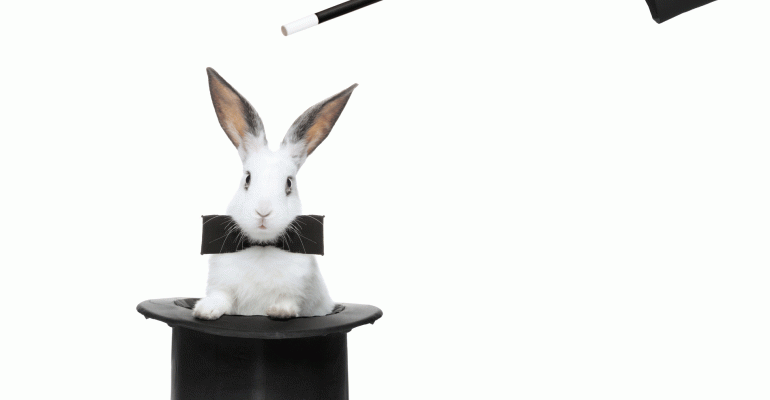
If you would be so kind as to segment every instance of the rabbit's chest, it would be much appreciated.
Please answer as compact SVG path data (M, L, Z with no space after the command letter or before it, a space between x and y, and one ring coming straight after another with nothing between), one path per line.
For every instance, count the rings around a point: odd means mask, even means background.
M211 263L212 270L211 283L219 282L241 293L257 291L262 292L294 290L304 287L306 279L310 274L312 266L312 256L290 253L273 247L255 247L234 253L212 256Z

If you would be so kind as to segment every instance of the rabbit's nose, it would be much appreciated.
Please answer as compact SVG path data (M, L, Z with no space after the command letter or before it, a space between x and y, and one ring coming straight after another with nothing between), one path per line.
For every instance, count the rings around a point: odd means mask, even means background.
M268 211L265 213L264 214L258 210L256 210L256 212L260 217L264 218L268 216L272 213L272 210Z
M260 217L264 218L271 214L272 211L271 202L265 199L261 199L256 205L256 212Z

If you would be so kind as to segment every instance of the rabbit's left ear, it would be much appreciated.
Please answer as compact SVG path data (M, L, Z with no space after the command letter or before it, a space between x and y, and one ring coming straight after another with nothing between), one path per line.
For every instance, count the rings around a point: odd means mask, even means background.
M307 110L293 123L282 142L281 146L289 149L293 158L299 167L303 164L308 155L312 153L328 135L341 114L357 84L353 84L351 87L313 106Z

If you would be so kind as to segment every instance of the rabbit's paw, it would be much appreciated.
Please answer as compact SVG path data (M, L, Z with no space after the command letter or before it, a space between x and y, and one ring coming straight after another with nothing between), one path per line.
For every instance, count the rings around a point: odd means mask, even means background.
M200 319L209 320L215 320L221 317L228 309L222 303L222 302L210 297L206 297L197 302L193 310L193 316Z
M295 305L291 304L277 304L271 306L267 308L266 312L267 316L272 318L279 319L287 319L297 317L299 316L299 307Z

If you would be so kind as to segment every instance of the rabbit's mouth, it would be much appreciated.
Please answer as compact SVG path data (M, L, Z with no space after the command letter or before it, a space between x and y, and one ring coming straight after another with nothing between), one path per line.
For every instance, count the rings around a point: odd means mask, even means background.
M265 218L244 216L233 213L233 218L238 225L241 231L248 237L249 241L257 243L271 242L276 240L284 233L291 221L286 221L281 215Z
M247 230L252 240L259 242L267 242L276 240L284 231L286 229L280 229L280 221L269 220L266 218L260 218L251 224L252 228Z
M258 219L258 229L265 230L267 229L266 222L266 218L263 217Z

